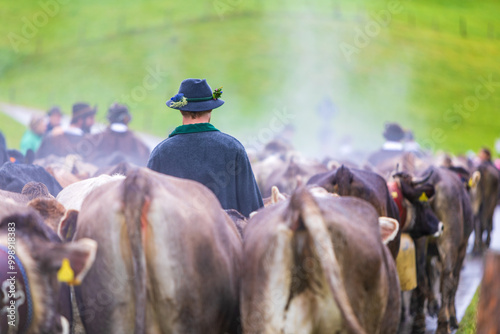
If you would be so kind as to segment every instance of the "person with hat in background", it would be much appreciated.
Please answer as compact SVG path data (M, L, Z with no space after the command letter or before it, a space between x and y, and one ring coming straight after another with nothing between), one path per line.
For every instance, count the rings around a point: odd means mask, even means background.
M132 118L127 106L120 104L114 103L108 110L107 118L109 122L109 126L101 133L92 134L88 140L92 143L97 144L94 150L92 150L87 158L88 161L99 167L111 166L123 162L128 162L138 166L146 166L150 154L150 150L147 145L135 136L133 132L129 130L128 125Z
M173 176L197 181L210 188L219 200L223 209L235 209L246 217L263 206L263 202L245 149L241 143L233 137L218 130L210 123L212 110L224 105L224 101L220 99L222 92L222 87L212 91L205 79L186 79L181 83L178 93L165 103L168 107L179 110L182 115L182 125L177 127L167 138L154 148L147 165L151 169L158 172Z
M368 158L368 162L374 166L378 165L384 161L398 156L403 154L404 147L402 141L405 136L405 132L399 124L395 123L386 123L384 131L383 136L386 140L381 149L373 154Z
M54 134L57 133L61 133L62 131L61 125L62 115L61 109L57 106L53 106L52 108L47 111L48 121L48 123L46 133L47 134L51 132Z
M31 149L34 153L37 151L41 144L44 133L45 134L47 126L47 121L44 115L33 115L30 121L29 127L23 135L20 144L20 152L24 155L26 155L27 151Z
M79 102L74 104L72 110L72 118L69 127L59 134L50 134L44 138L36 154L36 158L38 159L46 157L50 155L63 156L70 154L77 154L84 156L88 154L87 149L78 146L85 134L89 134L91 129L95 122L96 107L92 107L86 103Z

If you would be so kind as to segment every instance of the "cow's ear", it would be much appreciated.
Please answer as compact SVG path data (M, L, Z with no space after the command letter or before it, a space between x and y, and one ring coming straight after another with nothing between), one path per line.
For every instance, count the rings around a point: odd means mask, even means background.
M283 194L281 194L277 186L273 186L271 190L272 193L271 198L271 204L275 204L281 201L287 200Z
M56 199L50 198L35 198L28 203L28 205L36 210L40 213L47 225L52 228L53 231L57 232L57 225L62 217L63 217L66 211L63 205L59 203Z
M422 185L415 187L415 193L418 200L418 201L422 202L426 202L431 199L434 195L435 193L435 189L433 185L427 183Z
M95 259L97 248L97 242L88 238L84 238L74 242L70 243L55 245L49 248L41 257L43 257L45 261L44 262L50 271L52 272L56 271L58 280L71 285L79 285L93 264Z
M397 236L399 229L399 224L397 220L392 218L386 217L379 217L379 221L380 231L383 243L386 244L391 241Z
M76 210L72 209L68 210L58 226L57 233L62 240L68 242L72 240L76 231L78 215L80 213Z

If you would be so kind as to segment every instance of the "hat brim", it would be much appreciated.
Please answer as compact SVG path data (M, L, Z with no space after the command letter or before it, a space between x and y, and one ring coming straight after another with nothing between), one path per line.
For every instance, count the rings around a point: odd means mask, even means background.
M166 102L166 105L171 108L174 109L182 111L193 112L200 112L215 109L223 105L225 101L220 99L194 102L189 102L184 106L176 108L175 107L171 107L171 103L175 102L170 99L170 100Z
M72 120L75 120L81 118L85 118L89 116L95 115L97 111L98 110L94 108L94 109L89 110L81 113L77 113L72 115Z

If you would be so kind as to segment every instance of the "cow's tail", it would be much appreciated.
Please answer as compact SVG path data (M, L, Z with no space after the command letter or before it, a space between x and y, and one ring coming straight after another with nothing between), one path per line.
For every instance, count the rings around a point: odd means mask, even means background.
M145 230L147 213L150 202L150 185L148 179L142 174L140 170L136 170L128 175L124 181L123 202L123 210L132 259L132 273L129 273L133 279L133 285L135 305L134 334L141 334L145 333L147 301L147 293L146 289L147 277L147 272L146 259L143 242Z
M307 189L303 188L297 190L292 197L290 204L292 208L291 212L295 213L290 222L290 228L296 232L303 231L307 231L310 237L310 244L315 253L321 267L329 288L338 307L344 319L344 324L350 333L357 333L366 334L366 332L360 324L353 310L348 296L345 287L334 250L330 234L323 219L320 209L311 193ZM296 243L301 249L305 249L304 244L308 241Z

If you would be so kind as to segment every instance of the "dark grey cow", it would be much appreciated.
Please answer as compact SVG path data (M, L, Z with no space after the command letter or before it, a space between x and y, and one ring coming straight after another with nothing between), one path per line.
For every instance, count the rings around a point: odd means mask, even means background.
M434 186L435 196L428 201L433 211L444 226L443 233L439 238L428 240L421 238L416 240L417 268L425 268L427 244L437 249L441 266L440 286L441 298L441 304L438 316L438 328L436 334L448 333L450 328L457 328L458 324L456 319L455 298L463 262L466 252L467 242L473 227L472 212L469 196L459 176L454 172L446 168L431 167L422 174L429 176L428 183ZM428 303L433 302L432 289L426 287L431 295L426 294L425 288L417 293L417 305L413 328L416 333L425 329L425 320L424 307L425 299L429 298ZM425 280L425 273L420 269L418 273L420 286L421 279Z

